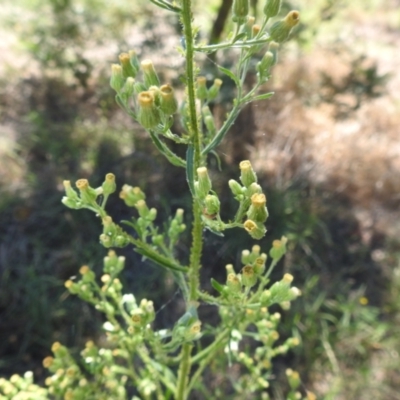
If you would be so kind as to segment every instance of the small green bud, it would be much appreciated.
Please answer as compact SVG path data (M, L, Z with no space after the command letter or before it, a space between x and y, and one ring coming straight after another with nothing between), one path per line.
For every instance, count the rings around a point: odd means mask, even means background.
M160 105L160 88L157 86L151 86L148 88L148 92L150 92L153 96L154 102L157 107Z
M220 209L220 202L217 196L213 195L207 195L204 200L205 209L206 213L210 216L214 216L214 215L219 213Z
M300 296L301 296L301 290L296 287L291 287L289 291L290 296L290 300L293 300Z
M206 126L208 133L213 136L216 134L216 127L214 122L214 118L211 116L207 116L204 118L204 122Z
M78 294L80 290L79 285L71 280L67 280L64 284L64 286L68 289L70 293L74 294Z
M279 260L286 252L286 248L287 238L284 236L282 236L281 240L274 240L272 244L272 248L270 250L270 256L275 260Z
M135 78L138 71L134 69L134 68L131 63L131 58L129 54L127 53L121 53L119 56L119 60L121 64L124 78L126 78L130 77Z
M131 77L128 77L120 93L120 97L122 98L124 102L127 102L131 96L132 97L135 93L135 79Z
M145 85L141 82L137 82L137 80L134 84L134 95L138 95L142 92L146 91L147 89Z
M261 193L262 194L253 194L251 197L251 204L247 213L248 218L256 222L265 222L268 217L268 211L266 207L266 197L265 195Z
M256 38L259 33L261 29L261 26L257 24L254 24L252 27L251 33L252 31L251 35L253 39ZM258 46L255 48L257 49L260 47Z
M103 193L104 195L108 195L114 193L116 189L115 176L114 174L110 173L109 173L105 176L105 180L102 185Z
M208 172L206 167L199 167L197 170L198 178L197 185L195 185L196 193L199 198L203 199L207 196L210 191L212 187L211 181L209 177Z
M263 274L265 270L265 266L266 260L262 257L258 257L255 261L253 266L254 268L254 270L257 275L261 275Z
M79 179L76 183L77 188L79 189L80 193L81 200L85 203L92 204L96 202L96 199L98 195L95 189L91 188L87 179Z
M232 272L234 275L234 269L232 264L227 264L225 267L225 268L227 272L227 274L231 274Z
M272 53L274 57L274 66L277 63L278 59L278 57L279 43L275 42L276 41L271 41L268 47L268 51Z
M142 313L143 315L143 310L139 308L137 308L133 310L131 314L131 318L132 322L135 327L139 327L143 326L143 318Z
M256 244L257 245L253 245L252 247L251 254L254 256L258 256L260 253L261 248L260 246Z
M240 33L246 33L248 39L249 38L252 36L252 28L255 22L255 17L253 16L248 16L247 19L246 23L242 26Z
M174 91L172 87L169 85L163 85L160 89L160 108L163 113L167 115L171 115L177 112L178 108L178 104L176 99L174 95Z
M150 210L149 210L145 201L146 200L140 200L135 204L135 208L137 209L140 216L141 217L145 219L148 219L148 217Z
M245 265L251 262L251 258L250 254L251 254L249 250L243 250L241 254L241 263Z
M228 184L232 192L235 197L240 199L239 196L242 197L244 193L243 188L236 180L231 179L231 180L228 181Z
M204 105L206 106L203 106L201 110L203 118L204 119L209 116L213 117L213 114L212 114L210 109L208 105Z
M123 71L121 65L117 64L112 64L111 69L111 73L110 84L111 88L115 90L118 94L121 91L124 85L125 81L125 79L123 75Z
M104 216L106 217L102 218L103 228L103 234L107 235L107 236L111 237L117 234L117 227L110 216Z
M116 235L114 239L113 246L118 247L124 247L129 244L129 239L124 235Z
M230 292L237 293L241 292L242 286L241 282L238 276L234 273L229 273L227 276L226 284Z
M158 246L162 246L164 242L163 237L162 235L156 235L152 237L152 242L153 244Z
M140 309L142 310L145 317L145 320L146 324L147 324L153 321L155 317L155 314L153 301L148 300L146 299L142 299L140 303Z
M148 88L151 86L160 86L160 82L151 60L147 59L141 62L141 67L143 74L143 78L146 88Z
M207 96L207 101L210 101L215 99L218 95L223 82L222 81L222 80L217 78L216 80L215 78L213 85L209 88Z
M120 198L123 199L126 205L132 207L140 200L144 200L145 199L145 195L141 190L139 187L134 187L125 184L122 188L122 189L119 195Z
M184 339L187 341L191 341L199 339L201 336L201 321L197 320L191 326L186 329L184 335Z
M77 193L72 187L70 181L66 180L64 180L63 183L66 194L69 199L75 200L79 200L79 197Z
M258 62L256 68L258 72L258 78L260 82L265 82L268 78L270 74L270 70L273 65L274 65L275 61L273 53L271 51L267 51L260 62Z
M253 286L257 283L257 276L254 271L254 268L250 265L246 265L248 266L243 267L241 275L242 277L242 284L247 287L251 288Z
M293 370L289 368L290 369L286 369L286 375L288 379L289 383L290 386L292 390L296 390L299 387L300 383L300 377L298 372Z
M284 301L280 303L279 304L283 310L287 311L290 310L291 305L290 301Z
M264 15L268 18L272 18L276 16L279 12L281 7L281 0L267 0L263 10L264 11Z
M179 224L183 222L183 220L184 210L180 208L179 207L176 211L175 215L175 219Z
M202 76L198 76L197 79L196 93L196 97L200 100L205 100L207 97L208 93L206 85L207 81L206 77Z
M241 177L240 177L242 184L248 188L252 183L256 183L257 181L257 177L254 171L250 162L250 161L246 160L241 162L240 161L239 167L241 171Z
M51 345L51 350L56 357L59 358L64 358L69 356L70 355L68 349L64 346L62 345L58 342L54 342L52 346Z
M144 91L146 92L142 92L138 95L139 109L138 116L138 120L142 126L146 129L151 129L157 126L161 121L160 115L155 103L153 94L149 91Z
M269 301L271 297L271 292L269 290L265 290L261 293L260 300L261 304L265 306L265 305L269 305L270 303Z
M116 251L111 250L107 253L109 254L105 257L104 258L104 272L107 273L111 273L114 271L116 263L117 263L117 256L115 252Z
M123 270L125 265L125 257L123 256L119 256L117 260L116 269L118 272Z
M79 272L82 276L82 281L85 282L93 282L95 279L95 274L87 265L83 266L79 269Z
M271 294L270 304L275 303L281 303L288 302L293 299L293 292L290 292L290 285L293 279L293 276L289 274L285 274L281 281L276 282L271 286L269 290Z
M249 219L248 220L247 219L243 225L243 226L253 239L257 239L258 240L265 236L266 230L265 226L262 223L253 221Z
M259 184L254 182L247 188L247 194L250 198L255 194L260 194L262 193L262 189L260 185Z
M233 17L232 20L240 25L246 22L249 11L249 0L234 0L233 2L232 9L232 13Z
M287 40L293 27L297 25L299 21L300 13L297 11L292 11L287 14L285 18L281 20L276 22L271 26L270 31L270 38L276 42L281 43Z
M140 68L140 64L136 53L134 50L130 50L128 53L130 58L130 61L131 65L136 72L136 73L138 72Z
M112 247L112 243L113 244L111 239L108 235L104 234L101 234L99 238L100 242L105 248L109 248Z
M65 196L64 196L61 201L66 207L73 209L78 209L82 207L82 203L78 200L74 200Z
M151 208L149 211L147 218L148 220L153 222L156 218L157 214L157 210L155 208Z

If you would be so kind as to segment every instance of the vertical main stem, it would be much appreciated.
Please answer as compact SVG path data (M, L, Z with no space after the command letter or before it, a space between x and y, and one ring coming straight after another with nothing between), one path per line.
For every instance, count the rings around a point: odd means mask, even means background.
M194 39L192 27L192 7L191 0L182 0L182 10L181 17L186 48L186 78L187 96L189 125L191 141L194 151L194 157L193 162L194 166L193 170L196 171L201 164L201 148L202 142L201 133L199 129L198 118L196 110L195 83L194 60ZM199 274L200 272L200 263L203 243L202 238L201 209L198 202L194 197L193 202L193 218L192 241L190 260L190 269L188 274L189 286L189 301L194 302L198 299L198 291L200 284ZM192 344L186 343L182 346L181 355L181 359L176 390L176 400L184 400L188 397L187 388L188 380L191 368L191 358Z

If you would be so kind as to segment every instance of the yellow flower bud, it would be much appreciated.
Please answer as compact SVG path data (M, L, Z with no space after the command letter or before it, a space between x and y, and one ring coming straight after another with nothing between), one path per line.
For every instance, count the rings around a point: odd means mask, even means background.
M163 113L167 115L170 115L175 114L178 108L178 104L176 99L174 95L174 91L172 87L169 84L161 86L159 93L160 95L160 108Z
M147 59L141 62L141 67L143 74L143 78L146 88L148 88L151 86L160 86L160 82L151 60Z
M138 98L139 107L138 118L139 123L146 129L151 129L156 127L161 121L160 115L155 103L154 96L151 91L146 91L139 93Z

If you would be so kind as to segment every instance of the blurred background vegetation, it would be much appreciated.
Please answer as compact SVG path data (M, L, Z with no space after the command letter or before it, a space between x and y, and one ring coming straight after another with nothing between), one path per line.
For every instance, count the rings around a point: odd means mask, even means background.
M281 338L294 332L302 338L302 346L289 356L277 359L270 391L274 399L282 399L286 390L283 375L287 366L300 371L305 389L314 391L320 399L399 399L400 387L400 206L400 75L397 68L400 63L400 5L399 0L284 1L284 10L300 9L303 22L290 42L285 45L267 89L276 93L272 99L247 106L218 151L224 169L220 173L216 160L211 160L215 184L227 216L233 213L226 180L237 177L237 162L251 159L266 189L270 214L267 237L260 243L265 250L273 239L285 234L290 238L290 251L276 273L291 272L303 295L284 316ZM156 154L147 135L116 106L109 84L109 68L120 52L135 49L141 58L151 57L163 79L182 89L179 76L184 61L175 50L180 41L180 26L174 15L156 9L148 1L102 0L3 0L0 6L0 161L0 376L32 370L40 382L45 376L40 362L48 354L52 342L58 340L77 349L90 337L102 341L100 316L88 306L66 294L63 283L85 263L100 270L105 251L98 243L99 223L90 212L69 210L61 205L63 179L88 178L95 186L101 183L105 173L114 172L119 182L139 186L148 194L149 202L160 210L160 223L178 207L191 209L184 175ZM170 278L152 266L143 264L131 249L123 250L128 266L124 276L126 292L134 291L139 298L153 294L160 326L170 326L183 307ZM252 245L247 236L234 231L223 240L207 232L204 259L204 288L209 288L210 276L224 278L224 264L237 262L241 250ZM195 4L196 22L202 27L201 39L214 38L229 30L229 18L224 22L223 8L230 0L205 0ZM213 106L215 115L222 120L228 108L233 89L227 81L223 87L221 101ZM210 392L219 393L223 376L216 359L208 377ZM115 220L130 217L116 197L109 202ZM198 58L211 81L216 69L211 59ZM229 69L235 58L228 52L217 60ZM215 320L215 310L201 309L203 321ZM255 15L261 11L263 1L252 1ZM188 238L179 249L184 258L188 253Z

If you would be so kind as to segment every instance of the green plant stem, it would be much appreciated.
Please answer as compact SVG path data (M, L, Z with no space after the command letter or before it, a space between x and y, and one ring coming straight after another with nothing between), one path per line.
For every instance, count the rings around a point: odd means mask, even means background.
M217 146L220 144L229 129L235 121L241 110L241 102L238 100L234 105L223 125L220 129L217 134L209 144L202 151L203 155L205 155L211 151Z
M249 48L255 45L264 45L271 41L270 37L264 39L254 39L246 41L238 41L232 44L231 42L226 42L218 44L212 45L210 45L198 46L193 49L198 52L204 52L208 53L213 52L219 49L232 48Z
M190 137L193 148L193 174L201 164L201 148L202 142L201 133L199 129L198 120L196 109L194 61L194 38L192 28L192 19L191 0L182 0L182 8L181 17L186 45L186 77L189 131ZM195 302L198 297L200 262L202 250L202 235L201 212L200 205L197 199L193 198L193 219L192 242L190 257L190 263L188 275L189 281L189 301ZM182 346L181 355L181 360L178 375L176 394L176 400L184 400L188 394L186 389L191 367L191 356L192 344L186 343ZM189 177L194 180L194 176Z
M189 343L185 343L182 347L181 353L182 357L180 364L178 375L177 390L176 396L176 400L186 400L186 388L188 380L188 376L190 371L191 365L191 355L192 345Z
M230 332L232 328L231 329L231 326L225 328L210 345L200 352L195 355L192 359L193 364L200 362L201 361L211 353L214 353L217 348L221 345L221 343L226 337Z

